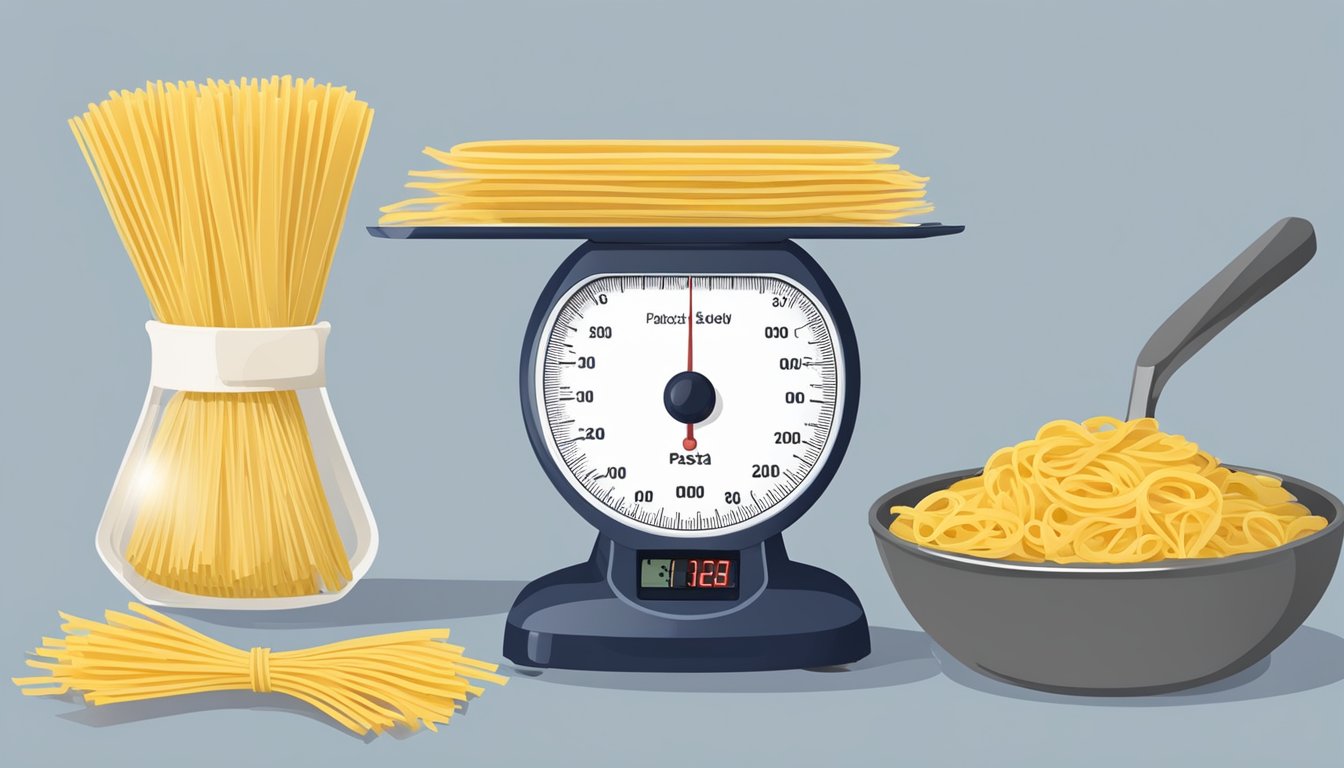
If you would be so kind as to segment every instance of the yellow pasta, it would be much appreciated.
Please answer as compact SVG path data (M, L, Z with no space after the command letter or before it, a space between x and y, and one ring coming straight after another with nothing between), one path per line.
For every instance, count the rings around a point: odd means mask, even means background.
M558 155L563 157L628 155L642 157L658 155L720 157L739 155L758 156L762 155L797 156L866 160L890 157L898 151L896 147L881 143L860 141L792 140L620 140L553 139L549 140L496 140L460 143L453 148L452 153L466 156L493 157L503 159L523 157L546 159Z
M266 80L148 83L142 90L114 92L69 122L158 320L170 324L213 327L282 327L314 323L373 113L352 91L307 80L275 77ZM147 458L155 481L143 494L125 557L142 577L182 592L222 597L271 597L306 595L339 588L351 578L350 564L316 468L297 394L291 391L244 393L174 393L153 438Z
M380 733L399 726L415 731L422 725L435 732L438 724L447 724L462 702L485 691L473 681L505 685L508 679L496 673L499 665L465 657L464 648L446 643L448 629L422 629L354 639L302 650L276 651L261 646L245 650L219 642L143 605L131 602L128 613L105 611L105 624L61 613L63 638L45 637L26 666L46 671L45 675L11 678L26 696L62 695L74 690L83 694L86 702L95 706L215 691L277 692L302 700L357 734Z
M293 392L223 393L181 392L169 401L147 459L154 481L144 491L126 556L136 571L158 583L183 592L222 597L301 596L337 590L351 578L351 567L324 494L298 402Z
M892 534L918 545L987 558L1034 562L1135 563L1177 558L1212 558L1275 548L1324 528L1328 520L1309 513L1275 478L1230 470L1182 436L1163 433L1152 418L1125 421L1100 416L1081 423L1063 420L1046 423L1034 438L995 452L981 475L956 482L946 490L931 493L913 507L893 506Z
M444 168L412 172L408 187L425 193L381 208L383 225L536 224L778 225L787 223L901 225L900 219L934 210L924 198L927 179L882 160L896 154L898 147L870 142L826 141L779 141L542 140L477 142L457 145L447 152L427 147L424 153L444 164Z

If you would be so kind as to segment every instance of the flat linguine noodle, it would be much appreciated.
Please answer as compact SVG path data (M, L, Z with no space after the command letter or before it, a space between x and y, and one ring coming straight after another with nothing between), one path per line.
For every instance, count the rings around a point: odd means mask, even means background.
M1155 419L1121 420L1100 416L1081 423L1063 420L1046 423L1033 439L996 451L985 465L983 473L926 496L914 507L894 506L890 530L898 537L922 546L986 558L1033 562L1137 563L1176 558L1214 558L1275 548L1325 528L1326 518L1310 514L1275 478L1230 470L1184 437L1161 432Z

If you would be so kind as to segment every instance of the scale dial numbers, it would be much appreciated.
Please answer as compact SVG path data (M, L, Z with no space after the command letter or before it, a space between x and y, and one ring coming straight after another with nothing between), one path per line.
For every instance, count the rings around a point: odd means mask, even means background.
M625 525L665 536L693 538L730 533L756 525L784 508L809 485L831 451L838 403L843 402L843 362L833 320L822 304L794 281L777 275L612 275L595 277L571 289L554 308L545 327L536 368L536 393L548 450L570 484L595 507ZM685 441L687 426L675 419L663 399L671 378L687 371L693 339L693 370L712 382L715 398L712 414L694 425L695 442Z

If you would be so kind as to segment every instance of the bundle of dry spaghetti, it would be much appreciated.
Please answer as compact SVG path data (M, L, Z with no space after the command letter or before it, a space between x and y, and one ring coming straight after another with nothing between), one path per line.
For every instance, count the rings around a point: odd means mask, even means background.
M148 83L142 90L114 92L69 122L158 320L175 325L239 328L306 326L315 321L373 113L352 91L307 80L275 77L266 80ZM294 391L177 392L167 406L149 450L148 466L157 480L143 494L125 557L142 577L182 592L223 597L270 597L304 595L337 589L351 578L351 567L320 480L303 415Z
M988 558L1024 561L1123 563L1154 561L1170 558L1211 558L1275 548L1320 530L1329 522L1298 503L1277 478L1231 470L1184 437L1161 432L1155 419L1120 420L1098 416L1081 423L1063 420L1046 423L1034 438L995 452L986 464L982 475L959 481L946 490L930 494L913 507L895 506L890 530L899 537L924 546Z
M934 210L924 199L926 179L884 161L899 150L896 146L860 141L754 140L520 140L463 143L446 152L427 147L423 152L448 167L409 173L418 179L406 185L425 194L383 208L383 225L520 224L657 225L897 224L901 218Z
M304 701L358 734L379 733L399 725L414 730L446 723L467 698L484 693L472 680L504 685L508 679L496 673L498 665L464 657L464 648L443 642L450 635L448 629L423 629L359 638L308 649L276 652L262 646L244 650L219 642L143 605L132 603L128 607L134 615L108 610L103 623L61 613L63 638L45 637L26 665L48 671L48 675L12 679L25 695L61 695L71 691L82 692L87 703L100 705L215 691L279 692Z

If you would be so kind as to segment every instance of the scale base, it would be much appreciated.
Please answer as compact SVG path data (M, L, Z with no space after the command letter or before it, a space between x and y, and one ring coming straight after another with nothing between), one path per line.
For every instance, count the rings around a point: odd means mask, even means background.
M789 560L778 535L760 545L769 574L762 589L714 609L705 601L696 601L701 613L679 613L682 601L638 600L616 589L610 566L629 551L600 536L589 561L548 574L528 585L517 598L507 618L503 653L519 666L614 671L674 672L722 672L825 667L855 662L870 653L869 631L863 609L853 590L841 578L818 568Z

